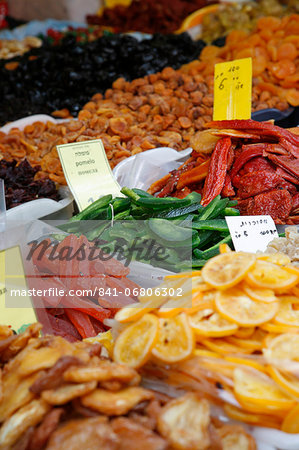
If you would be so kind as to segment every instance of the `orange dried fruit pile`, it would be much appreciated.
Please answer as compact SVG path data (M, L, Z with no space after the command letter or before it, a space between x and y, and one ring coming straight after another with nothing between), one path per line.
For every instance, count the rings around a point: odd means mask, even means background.
M164 382L176 385L182 375L189 386L206 381L210 393L218 382L227 391L225 411L229 417L251 424L276 428L292 433L299 431L295 413L299 408L299 301L298 294L299 274L289 263L289 259L283 255L258 255L242 252L229 252L222 246L222 253L209 260L201 271L168 276L161 286L178 288L184 286L181 297L162 297L159 305L156 296L139 305L139 313L132 313L126 312L132 307L126 306L117 316L122 327L115 344L114 356L119 363L125 362L135 368L135 360L122 359L117 351L120 341L125 349L132 341L125 343L128 330L135 328L142 332L141 322L150 318L160 321L155 338L135 335L136 343L141 339L145 341L140 349L140 362L144 355L144 348L148 351L143 366L143 372L150 375L153 363L160 365ZM192 281L192 290L187 285L186 280Z
M258 99L257 109L264 109L268 107L274 107L278 97L282 101L286 101L293 106L299 106L299 14L293 14L282 18L269 16L260 18L254 31L250 33L242 30L233 30L228 34L225 46L221 48L211 45L204 48L198 61L194 61L183 66L182 71L193 75L199 73L205 76L210 76L213 72L216 63L249 57L252 57L253 79L254 89L252 99L254 108Z

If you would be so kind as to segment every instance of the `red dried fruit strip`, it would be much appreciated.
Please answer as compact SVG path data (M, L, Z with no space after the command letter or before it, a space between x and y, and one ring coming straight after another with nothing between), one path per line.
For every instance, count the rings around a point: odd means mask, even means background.
M100 307L89 301L83 300L79 297L66 295L63 299L62 306L66 309L72 309L76 310L93 317L101 322L106 318L110 317L111 313L108 309L104 309Z
M208 174L205 181L203 192L203 197L201 203L204 207L205 206L210 203L211 200L221 193L222 189L224 185L225 179L227 172L227 159L229 150L231 146L231 138L221 138L217 143L213 152L210 163L209 170Z
M232 180L235 176L244 165L251 159L258 156L262 156L265 148L266 144L253 144L246 146L242 146L242 151L233 164L230 174Z
M269 136L274 136L281 139L283 138L287 140L295 145L299 145L299 136L292 133L287 130L271 124L264 122L258 122L250 119L248 120L233 120L213 121L205 125L208 128L214 128L221 129L225 128L232 129L245 130L258 131L260 135Z
M90 320L88 315L80 311L75 310L68 308L65 311L66 315L76 328L83 339L86 338L96 336L96 333L94 328Z

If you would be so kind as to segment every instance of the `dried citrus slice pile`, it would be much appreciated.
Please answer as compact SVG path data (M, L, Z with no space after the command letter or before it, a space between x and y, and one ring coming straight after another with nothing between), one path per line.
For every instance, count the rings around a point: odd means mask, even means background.
M228 417L248 423L277 428L292 433L299 431L296 419L299 409L299 270L290 265L289 258L282 254L272 255L257 255L241 252L232 252L222 245L221 254L209 260L201 271L178 274L166 277L160 288L173 289L174 295L161 297L155 294L142 299L142 303L124 308L117 313L115 318L120 324L117 329L121 330L114 346L114 358L133 367L144 366L142 371L151 373L152 365L145 363L152 362L166 368L169 383L176 383L183 376L187 385L207 383L208 391L214 391L216 385L226 390L229 396L234 398L235 406L227 405L225 409ZM179 296L178 288L183 292Z

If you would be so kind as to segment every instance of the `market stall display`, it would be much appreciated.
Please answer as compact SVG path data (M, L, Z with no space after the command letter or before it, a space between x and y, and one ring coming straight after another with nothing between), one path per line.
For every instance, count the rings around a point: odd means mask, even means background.
M221 3L216 10L204 15L201 22L201 31L198 37L202 38L209 43L224 36L225 36L233 30L245 30L250 32L255 28L257 21L260 17L271 16L280 18L286 15L299 12L298 3L293 0L288 0L283 3L277 0L262 0L258 1L252 1L236 3Z
M172 33L179 29L182 23L183 19L193 12L210 4L214 4L219 2L212 0L198 0L194 1L184 0L176 0L171 2L164 0L157 2L149 0L143 0L141 4L139 0L134 0L127 6L121 5L117 5L111 8L105 8L100 11L99 15L87 15L87 23L94 25L106 26L111 28L116 32L124 32L139 31L145 33Z
M142 304L139 308L127 307L116 314L115 332L118 336L115 342L113 353L115 361L135 368L142 367L142 374L154 384L164 383L178 388L183 386L187 389L204 390L224 401L226 413L233 419L256 425L281 429L288 433L298 433L295 419L298 408L298 394L297 353L299 324L297 314L299 273L297 268L291 265L289 257L280 253L270 255L264 254L256 255L248 253L228 251L227 247L223 246L222 253L206 263L201 272L196 271L167 277L162 287L178 289L192 278L192 301L186 302L188 292L182 297L160 297L156 295L140 297ZM147 326L152 329L150 335L143 332ZM121 322L122 328L117 327Z
M24 116L0 129L0 179L4 179L7 209L0 189L0 315L5 325L0 325L0 450L56 450L74 448L177 450L293 450L299 447L299 390L298 359L299 337L299 229L299 130L298 126L299 86L299 13L296 1L262 0L241 5L215 4L209 0L176 0L171 3L133 0L130 5L104 9L101 16L89 19L100 27L49 28L41 46L28 51L25 40L16 46L23 55L7 55L7 42L0 52L0 125ZM224 120L229 112L213 104L218 62L232 62L234 71L240 68L234 60L252 57L243 73L253 73L250 117L251 76L242 80L248 90L243 102L230 98L237 120ZM278 126L268 120L270 108L285 118ZM179 31L201 22L202 26L187 34ZM201 28L206 41L190 39ZM134 36L111 33L133 28ZM49 206L39 202L51 202L58 207L54 217ZM71 189L78 204L73 215ZM238 72L226 81L232 88ZM36 112L53 115L27 117ZM61 210L64 199L69 212ZM28 33L32 24L19 32ZM68 199L60 195L65 189Z
M60 337L49 336L39 337L40 324L33 324L20 336L14 336L9 328L1 325L0 344L0 365L3 375L1 380L0 421L0 446L4 449L22 448L55 450L67 448L80 449L83 444L89 448L100 448L104 450L121 450L126 448L152 450L165 450L169 447L191 449L200 441L202 449L227 448L233 442L251 450L256 450L255 440L241 426L228 424L217 419L213 413L210 401L204 398L204 392L197 394L185 394L176 399L141 386L141 378L137 371L124 365L113 362L103 355L103 349L96 340L72 344ZM194 426L190 426L191 419Z
M160 197L172 195L181 198L187 195L194 190L202 194L202 205L208 205L218 194L238 201L237 207L243 215L250 215L269 214L275 219L276 223L298 223L298 171L299 139L298 135L266 122L262 123L249 120L233 120L231 121L214 121L207 125L211 128L202 132L198 132L190 139L190 144L195 151L189 159L179 168L155 183L150 187L149 192Z
M8 62L0 59L0 91L1 101L0 124L38 113L51 114L56 110L64 112L55 114L56 117L76 116L85 103L96 93L104 93L120 75L128 81L161 70L168 65L177 69L183 64L197 58L205 44L203 41L192 41L187 34L162 36L158 34L150 38L140 41L131 36L107 34L91 42L81 43L77 41L76 36L69 35L63 39L59 45L45 44L40 48L31 50L24 55Z

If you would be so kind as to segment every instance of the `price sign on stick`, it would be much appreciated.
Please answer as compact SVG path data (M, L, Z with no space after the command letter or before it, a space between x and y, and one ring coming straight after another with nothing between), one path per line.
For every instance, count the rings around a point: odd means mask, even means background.
M57 146L57 149L67 183L78 205L79 210L82 210L102 196L107 194L111 194L117 196L123 196L120 192L120 187L114 177L111 170L102 141L99 139L82 142L76 142Z
M222 63L215 64L214 83L214 99L213 120L251 119L251 113L252 79L252 59L250 58L241 59Z
M260 251L265 251L269 242L278 237L278 233L273 219L268 215L260 215L256 216L229 216L225 217L233 242L236 251L243 251L253 253Z
M23 263L19 247L15 246L0 252L0 314L1 324L10 325L16 332L23 324L30 324L36 322L36 316L28 293L26 280L24 272Z

